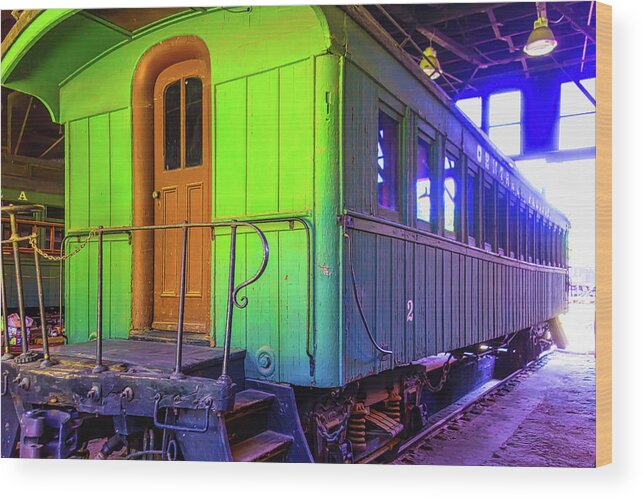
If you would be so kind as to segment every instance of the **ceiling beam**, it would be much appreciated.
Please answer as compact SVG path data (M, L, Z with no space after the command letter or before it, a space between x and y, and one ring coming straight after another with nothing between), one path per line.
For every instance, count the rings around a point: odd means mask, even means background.
M448 50L460 58L476 66L483 66L487 63L482 60L478 54L456 41L446 35L438 30L431 30L421 26L419 26L415 29L430 41L434 42L444 48Z
M480 13L484 13L486 9L502 7L508 4L506 3L489 3L487 4L482 3L478 4L464 4L456 6L449 6L443 14L431 15L430 19L427 19L426 22L422 22L422 25L427 26L434 26L458 18Z
M595 27L588 25L583 26L577 23L573 16L571 12L568 8L558 6L555 2L551 2L551 7L559 12L571 25L574 29L580 32L586 36L592 43L596 44L596 36Z

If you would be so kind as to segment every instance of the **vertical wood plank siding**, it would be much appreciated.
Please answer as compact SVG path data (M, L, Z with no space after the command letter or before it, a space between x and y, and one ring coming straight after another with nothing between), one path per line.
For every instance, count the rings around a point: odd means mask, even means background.
M67 172L69 176L67 198L67 227L72 230L101 225L106 226L131 225L131 135L131 117L129 109L122 109L73 121L67 124ZM126 338L129 334L131 315L131 284L129 279L120 279L115 276L131 276L131 248L126 236L106 235L104 241L104 314L103 335L112 338ZM68 261L65 267L65 307L75 312L67 315L69 322L67 329L70 342L87 341L96 331L97 251L96 241L91 241L87 248ZM66 251L73 251L79 243L76 239L70 239Z
M368 323L379 345L393 349L394 366L407 364L419 358L497 338L556 316L563 311L565 283L565 275L558 272L521 269L421 243L413 243L390 236L349 228L358 292ZM344 270L344 374L346 382L389 369L392 362L389 356L381 357L373 347L362 324L353 296L348 264ZM413 300L413 321L408 320L407 300Z
M459 244L444 244L434 236L418 237L418 232L370 220L366 225L346 227L350 238L358 294L368 324L378 344L394 351L392 356L379 355L369 339L354 299L348 259L344 257L343 281L343 379L345 383L429 356L497 338L556 316L564 310L565 276L563 269L551 270L493 256L482 251L469 251ZM346 62L343 113L344 173L343 186L344 208L352 213L378 217L377 192L374 160L377 149L377 112L380 105L400 109L400 105L376 80L352 63ZM412 204L415 157L405 149L415 151L417 115L407 108L400 123L399 185L398 191L403 223L415 224ZM441 162L446 136L437 124L437 160ZM452 141L454 130L448 129L449 137ZM414 314L409 315L411 301ZM430 209L440 211L439 205Z
M315 126L314 116L315 60L311 58L298 63L216 85L214 89L214 216L218 218L268 215L282 213L304 213L312 209ZM247 308L234 311L232 346L247 349L246 372L248 376L308 384L310 379L308 358L306 354L308 273L306 255L308 250L304 230L297 224L292 230L286 223L262 225L271 251L268 265L262 278L241 292L250 300ZM230 240L229 231L219 230L213 244L214 258L214 335L216 345L221 343L225 326ZM258 236L241 230L237 238L236 284L252 277L260 265L262 250ZM259 372L255 355L259 349L270 350L276 370L268 375Z

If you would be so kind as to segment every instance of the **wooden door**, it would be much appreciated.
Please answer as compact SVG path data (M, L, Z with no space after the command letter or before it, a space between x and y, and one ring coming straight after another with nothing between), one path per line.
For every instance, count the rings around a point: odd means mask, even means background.
M211 157L210 150L211 134L209 78L205 64L198 60L189 60L169 67L160 74L155 85L154 96L154 192L149 194L154 198L154 225L181 223L186 220L192 223L209 221L211 217ZM182 232L179 228L154 232L154 311L152 327L156 329L175 330L177 326L179 295ZM190 229L188 238L184 330L192 332L207 332L210 328L211 242L209 229Z

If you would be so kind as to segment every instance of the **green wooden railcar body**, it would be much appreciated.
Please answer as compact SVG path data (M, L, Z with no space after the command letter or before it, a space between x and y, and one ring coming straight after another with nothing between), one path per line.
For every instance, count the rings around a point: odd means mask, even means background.
M561 228L567 222L526 185L482 134L473 129L434 88L348 15L338 7L254 7L248 10L200 9L169 17L130 34L78 10L47 10L34 17L4 55L2 84L39 97L66 131L66 232L96 227L133 224L134 169L132 119L132 82L138 61L151 47L174 37L190 35L205 41L210 54L212 109L212 219L247 219L286 216L302 217L311 225L311 246L302 227L279 222L265 226L271 255L265 275L247 289L248 307L235 313L231 346L247 349L246 376L306 386L332 387L431 355L500 336L555 317L564 308L565 269L512 262L437 234L425 233L414 226L411 204L401 208L398 219L379 220L373 166L377 143L377 109L383 104L399 117L401 128L400 164L411 164L418 124L435 142L437 156L449 149L462 161L493 169L500 182L515 183L524 202L537 202ZM132 325L132 247L127 237L105 235L104 337L128 338ZM96 329L96 244L92 242L66 265L66 328L71 342L86 341ZM212 338L220 345L225 324L225 300L228 275L229 235L218 231L212 245ZM366 315L378 342L394 350L394 356L378 356L358 317L346 264L345 230L353 241L354 266ZM262 255L256 236L240 235L237 280L253 275ZM257 353L267 349L274 355L274 370L265 376L257 366ZM415 305L413 321L407 320L409 300ZM72 238L69 251L78 243Z

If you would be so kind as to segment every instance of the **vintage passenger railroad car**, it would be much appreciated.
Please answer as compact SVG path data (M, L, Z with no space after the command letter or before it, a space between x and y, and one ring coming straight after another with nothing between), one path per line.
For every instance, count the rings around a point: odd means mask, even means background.
M233 224L252 221L265 236L270 255L263 275L243 290L249 305L234 312L231 335L232 359L245 359L234 381L239 388L269 390L289 383L298 399L299 415L290 414L289 425L298 428L300 417L316 459L328 459L338 442L352 442L353 451L339 450L344 459L373 451L363 440L372 424L397 436L421 402L407 397L409 372L421 379L416 362L441 353L473 351L481 344L503 346L512 333L530 336L531 327L551 321L566 308L566 237L570 223L521 177L512 164L465 118L405 53L358 7L253 7L249 8L56 10L25 12L3 46L3 84L40 98L66 131L66 229L69 253L89 239L88 246L66 262L66 326L75 356L99 333L108 356L116 343L122 363L144 342L114 340L175 338L181 314L188 340L199 345L206 337L220 359L228 316L231 238L236 236L236 282L250 279L261 265L264 245L253 229ZM175 432L183 458L232 459L248 439L225 437L215 453L192 451L199 433ZM181 225L185 220L191 224L219 222L217 227L191 228L186 248L184 314L180 313ZM101 227L103 286L97 286L98 245L95 229ZM177 226L163 231L117 231L117 227ZM73 409L110 415L89 401ZM282 452L290 460L308 459L309 453ZM243 455L255 459L274 457L269 451ZM96 301L103 303L101 327L97 326ZM154 428L172 428L156 421L158 405L154 407ZM334 404L321 402L330 392L334 388ZM71 390L50 379L54 391ZM201 365L194 372L207 378Z

